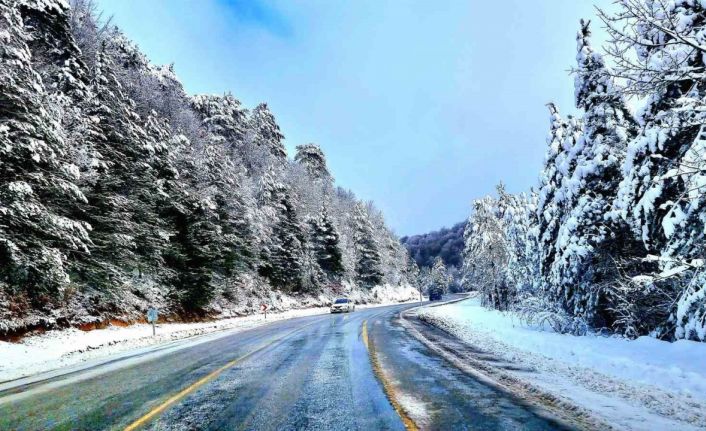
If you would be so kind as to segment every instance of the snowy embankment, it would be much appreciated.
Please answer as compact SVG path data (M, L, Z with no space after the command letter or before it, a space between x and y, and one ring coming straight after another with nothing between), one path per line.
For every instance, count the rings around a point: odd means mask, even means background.
M302 306L290 297L281 296L276 306L281 309L286 306L292 309L267 314L267 319L261 314L226 318L208 322L186 323L161 323L157 325L156 336L152 337L152 326L147 324L136 324L128 326L108 326L107 328L84 331L74 328L47 331L36 335L23 338L20 342L14 343L0 341L0 382L16 379L66 367L79 365L88 361L99 360L150 346L160 346L176 341L222 331L237 332L280 320L329 313L329 306L318 306L295 309ZM359 302L368 302L372 298L376 303L358 305L358 308L376 307L413 301L417 301L417 290L410 286L380 286L374 288L364 296L354 291L348 296ZM330 299L320 298L323 303L330 302Z
M481 307L478 299L473 298L462 302L419 310L420 318L434 324L492 357L488 362L517 380L579 407L619 429L706 429L706 344L683 340L671 343L643 336L635 340L594 335L580 336L565 335L526 325L513 315Z

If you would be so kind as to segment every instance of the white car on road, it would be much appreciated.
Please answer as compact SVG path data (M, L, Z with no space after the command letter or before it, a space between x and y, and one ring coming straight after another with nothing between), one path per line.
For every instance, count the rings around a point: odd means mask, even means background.
M336 313L351 312L355 311L355 305L352 301L347 298L337 298L331 306L330 311L332 313Z

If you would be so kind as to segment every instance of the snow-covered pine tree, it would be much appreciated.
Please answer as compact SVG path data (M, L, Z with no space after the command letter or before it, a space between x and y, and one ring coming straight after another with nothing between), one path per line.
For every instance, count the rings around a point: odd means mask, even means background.
M301 273L302 278L301 283L301 292L313 293L317 292L326 282L326 275L318 263L316 254L312 245L308 240L304 245L302 258Z
M96 54L99 48L102 37L111 27L111 19L103 20L97 4L94 0L70 0L69 23L71 33L80 51L82 59L88 69L92 69L94 66L93 62L96 58Z
M447 293L449 285L452 280L444 263L441 257L437 256L431 269L430 276L429 295L431 296L436 294L441 295Z
M194 175L197 171L192 143L185 136L174 136L169 143L176 157L175 163L179 173L179 180L169 183L170 187L162 203L159 213L161 223L165 228L168 241L161 254L162 260L159 281L169 286L169 297L181 311L201 313L212 292L210 268L201 265L206 261L205 250L200 250L201 238L213 237L214 223L207 224L206 219L211 215L208 211L208 207L198 200L199 194L195 192L197 180ZM199 239L197 229L204 229L203 235Z
M273 227L273 246L269 250L269 266L271 270L267 276L272 282L274 286L284 290L298 291L302 288L301 281L303 277L303 260L305 248L305 238L293 204L289 195L285 190L279 203L280 216Z
M12 292L41 302L61 292L69 281L66 258L68 253L87 253L90 242L88 235L89 226L69 217L74 204L83 204L86 199L75 183L78 179L78 170L66 157L66 147L56 132L56 126L43 107L46 95L41 79L31 64L32 55L27 45L30 36L25 32L16 2L1 2L0 7L0 28L4 29L0 36L0 275L1 283Z
M261 103L251 111L247 121L246 138L246 150L245 159L246 165L253 176L259 177L269 168L273 166L281 167L285 165L287 161L287 153L282 141L284 137L273 115L265 103Z
M122 90L122 86L116 74L117 67L112 58L109 39L103 43L97 54L92 79L92 98L86 113L97 120L99 135L92 136L95 159L91 164L94 170L95 183L85 185L84 190L89 203L81 208L80 217L91 225L93 243L89 263L90 268L82 272L95 283L104 285L113 283L113 279L142 266L154 266L162 248L166 245L166 239L162 233L155 208L160 190L159 176L152 163L157 158L166 150L165 134L160 131L160 137L148 134L144 124L134 109L134 103Z
M81 52L72 35L70 20L70 11L65 2L60 0L19 0L10 2L20 11L26 30L32 34L41 34L41 37L30 37L27 41L29 50L32 54L32 62L35 69L40 75L47 91L69 95L75 98L85 96L87 70L82 60Z
M537 209L539 250L540 256L540 271L546 282L545 288L549 289L549 277L556 255L556 247L559 229L565 216L565 207L564 203L566 195L562 187L564 177L570 175L575 167L575 152L576 144L581 135L581 123L573 117L569 116L567 120L562 119L556 106L551 102L548 106L550 114L550 132L547 138L548 147L542 172L540 173Z
M223 188L214 197L215 209L222 237L219 241L222 243L221 264L224 274L230 276L247 272L252 268L256 254L254 247L253 233L248 214L248 209L242 195L242 189L234 188Z
M630 225L636 237L642 241L645 250L634 257L643 263L644 277L651 277L654 281L650 288L635 288L629 302L643 305L635 307L636 321L644 318L645 310L649 310L649 323L638 328L638 332L703 340L706 310L706 283L699 286L692 281L703 278L696 272L703 262L706 219L705 167L706 137L703 125L706 121L706 78L703 41L706 36L706 8L703 2L684 0L666 2L644 0L620 3L621 9L613 15L600 12L615 45L611 53L622 75L626 76L629 93L648 98L639 118L642 128L640 134L629 142L616 207L617 211ZM645 293L663 292L658 298ZM679 304L677 312L675 317L675 304ZM637 56L630 56L631 48Z
M287 163L285 170L283 172L283 181L287 183L292 193L296 195L297 199L295 203L298 212L304 219L317 218L322 202L327 201L331 201L331 189L320 181L313 179L309 174L304 166L298 163ZM272 166L275 170L280 169L275 166Z
M305 237L303 227L300 222L288 187L277 178L274 169L270 169L261 180L260 201L263 208L265 228L270 233L261 244L261 255L258 272L269 280L277 288L289 292L302 290L302 281L305 277L303 272L304 256L306 249Z
M687 285L680 291L673 316L673 320L676 324L675 330L673 336L678 339L685 339L706 342L706 273L702 262L693 262L692 267L686 267L682 266L680 271L674 275L681 281L687 281ZM693 274L691 279L684 277L684 273L689 273ZM666 333L671 336L672 334Z
M562 181L563 206L565 214L559 228L556 244L556 254L550 274L550 283L558 300L562 303L569 313L600 325L610 324L605 314L607 305L604 296L604 288L620 277L614 260L624 245L625 238L618 223L609 223L604 216L614 200L621 177L620 167L625 155L627 140L634 135L634 122L624 102L621 89L617 88L601 55L593 50L589 40L590 36L589 23L582 21L577 37L577 68L575 72L575 95L577 108L583 109L583 131L574 148L576 166Z
M217 217L221 232L220 244L222 261L221 265L224 273L229 276L241 272L247 272L251 268L255 254L253 232L250 221L247 184L245 173L241 167L245 132L245 111L241 106L239 101L229 94L222 97L198 95L191 98L191 104L201 117L204 126L208 131L208 142L205 146L203 153L197 156L196 161L200 178L198 186L200 195L208 198Z
M373 234L380 258L380 269L383 275L382 283L393 285L397 285L405 281L405 273L404 268L406 268L407 252L406 248L402 246L398 238L387 226L382 212L374 206L372 202L366 203L366 213L373 229Z
M238 100L229 93L227 93L223 96L205 95L196 95L191 98L191 104L200 116L203 126L211 135L213 140L221 141L221 144L229 150L230 156L236 160L241 160L243 159L247 123L247 112Z
M242 190L239 183L243 176L234 165L229 155L230 151L220 140L214 139L201 148L183 157L179 189L170 194L170 202L165 202L163 214L172 228L170 245L164 255L166 263L173 272L172 295L186 311L201 313L223 288L225 280L251 272L254 258L253 238ZM173 142L173 147L184 147L193 149L188 142Z
M218 272L229 276L237 273L250 271L255 254L253 233L247 206L248 202L247 192L244 186L245 176L232 158L231 149L216 137L204 147L203 153L198 154L196 169L199 173L196 187L198 194L206 206L214 213L221 236L215 240L218 251Z
M344 271L343 264L343 260L338 232L328 210L328 205L324 202L321 207L318 217L309 219L310 233L310 243L317 262L321 269L331 278L338 281L342 276Z
M332 181L332 177L328 169L324 153L318 145L310 143L311 144L300 145L296 147L296 153L294 161L304 166L310 178L328 183Z
M164 255L165 262L173 272L171 282L173 286L171 296L185 311L190 312L202 313L206 307L215 296L215 287L212 282L217 263L221 255L220 238L221 232L213 211L201 201L196 200L191 196L186 194L181 197L180 202L175 202L164 213L174 230L169 245L165 250Z
M548 103L550 115L550 131L547 137L548 148L546 152L543 168L539 177L539 184L537 210L538 226L537 224L540 261L540 272L544 277L548 276L555 254L555 244L558 232L561 215L559 212L560 208L557 204L556 195L559 191L562 181L562 172L559 168L557 161L558 157L564 150L564 143L567 131L567 125L560 116L558 109L554 103Z
M359 285L369 289L381 283L384 275L381 266L381 258L379 249L379 245L374 234L374 230L367 211L365 207L362 203L357 203L355 207L353 218L355 233L355 264L356 280Z
M508 261L508 255L502 211L498 206L498 201L489 196L476 200L473 204L473 210L464 233L465 246L464 251L464 284L469 289L479 291L482 305L492 308L503 310L508 309L514 297L514 286L507 286L504 272Z
M406 274L405 269L407 265L408 254L407 250L400 242L398 237L383 224L382 226L384 246L381 253L382 261L382 268L384 275L384 282L391 285L399 285L406 282Z
M357 201L355 195L349 190L337 186L332 193L330 204L330 212L338 230L340 246L342 253L342 262L344 270L344 279L353 280L356 278L355 273L355 215L356 211L355 208Z
M534 192L528 196L524 193L514 195L507 193L502 185L498 189L498 201L503 203L499 205L505 208L503 215L503 222L506 239L508 260L505 272L508 286L513 286L519 301L519 299L541 295L542 279L540 272L540 256L538 248L537 226L538 222L536 204L537 196Z
M413 286L417 287L421 289L422 285L420 278L421 276L421 271L416 261L408 256L406 270L406 280Z

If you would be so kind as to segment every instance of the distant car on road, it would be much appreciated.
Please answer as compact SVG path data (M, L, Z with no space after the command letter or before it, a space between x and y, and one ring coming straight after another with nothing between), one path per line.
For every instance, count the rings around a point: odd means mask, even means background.
M350 299L346 298L337 298L331 306L330 311L332 313L336 313L351 312L355 311L355 305Z

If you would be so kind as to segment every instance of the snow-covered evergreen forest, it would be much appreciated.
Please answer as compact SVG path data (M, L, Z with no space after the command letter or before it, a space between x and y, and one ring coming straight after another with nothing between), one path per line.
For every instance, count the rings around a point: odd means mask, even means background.
M360 201L352 192L336 186L320 146L312 144L299 145L293 157L288 156L277 121L265 103L247 109L230 92L219 95L187 95L171 66L154 66L119 29L105 21L90 0L0 0L0 333L11 334L30 329L140 319L149 306L158 306L161 315L178 319L251 312L267 301L271 306L323 302L334 295L347 294L361 301L374 301L378 295L407 284L408 254L373 204Z
M599 23L581 22L578 30L576 63L572 69L575 79L575 104L581 114L563 116L555 104L548 104L550 121L545 162L536 187L525 193L509 194L501 183L495 195L476 200L465 232L464 281L468 288L479 290L484 306L517 312L529 321L553 326L558 331L580 334L590 331L607 331L633 337L648 335L668 340L683 339L706 341L706 270L704 266L706 209L706 12L706 2L699 0L618 0L616 13L599 12ZM610 39L604 50L591 46L591 27L598 24L606 26Z

